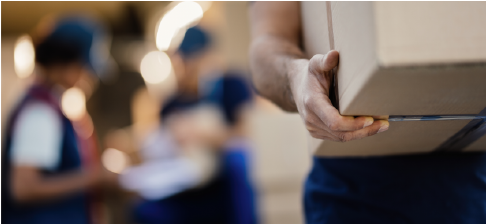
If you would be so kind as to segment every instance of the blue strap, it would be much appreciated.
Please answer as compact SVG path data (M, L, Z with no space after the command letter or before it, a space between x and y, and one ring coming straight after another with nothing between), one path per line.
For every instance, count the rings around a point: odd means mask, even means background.
M478 119L474 119L468 123L465 127L446 141L434 151L460 151L486 134L486 107L478 114Z
M393 122L398 121L427 121L450 120L472 120L467 124L462 129L447 140L434 150L434 152L455 151L460 151L486 134L486 108L484 108L479 114L475 115L458 115L436 116L390 116L388 120Z

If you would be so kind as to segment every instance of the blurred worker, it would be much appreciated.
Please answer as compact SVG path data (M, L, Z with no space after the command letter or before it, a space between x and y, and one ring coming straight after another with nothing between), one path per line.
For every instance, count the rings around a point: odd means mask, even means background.
M138 192L146 199L139 203L135 210L135 221L141 223L256 223L256 216L253 189L249 175L246 151L247 147L242 143L241 126L243 105L251 100L250 91L239 78L234 77L211 79L204 83L200 81L205 72L211 71L212 62L209 50L210 38L199 26L188 29L182 42L173 60L178 82L178 91L163 107L161 111L162 125L159 131L149 138L142 150L146 162L140 166L129 169L122 175L122 185Z
M61 111L60 100L63 91L72 87L87 73L94 73L92 60L96 52L91 51L92 46L97 42L103 31L100 25L90 18L82 16L70 16L62 18L46 27L44 35L39 37L35 43L36 61L36 81L26 92L15 108L8 121L7 134L2 150L2 223L23 224L31 224L35 223L52 224L77 223L81 224L92 223L91 210L91 199L88 195L88 190L104 182L105 174L93 156L93 144L88 141L81 141L87 136L80 136L73 124ZM80 122L82 131L86 129Z
M444 153L434 154L356 158L314 158L313 167L305 186L305 211L306 223L486 223L486 153ZM389 123L384 120L375 120L371 117L342 116L331 104L329 97L331 70L338 65L339 55L338 51L331 51L324 55L314 55L310 60L305 57L302 49L300 7L299 2L256 2L251 5L250 12L253 38L250 53L254 83L260 94L268 98L285 110L299 113L311 135L316 138L344 142L366 137L388 130Z
M215 80L210 94L208 100L211 104L216 105L223 113L223 119L226 126L227 139L222 147L219 178L228 191L224 196L229 197L228 210L231 224L241 224L258 223L258 218L256 210L256 197L250 174L251 170L251 153L252 148L247 138L246 127L246 110L252 100L252 93L242 76L236 72L227 72L222 77Z
M147 191L142 191L141 194L152 199L160 199L179 192L205 181L199 178L203 175L198 174L199 170L204 169L214 170L213 166L206 167L206 164L212 164L212 162L201 164L196 164L189 162L183 152L187 152L191 155L206 157L201 161L210 160L215 160L205 152L194 150L189 150L185 151L181 149L181 144L192 144L196 138L194 129L199 126L190 123L196 121L198 112L192 113L192 112L200 102L202 97L199 91L199 74L204 66L206 69L210 63L203 63L210 55L208 54L210 42L208 35L198 27L194 27L187 30L183 40L175 54L171 56L177 78L177 92L170 97L161 108L160 112L161 124L157 130L146 138L142 146L141 153L144 164L136 168L133 167L122 174L122 182L127 188L131 189L135 188L134 184L146 182L140 180L136 181L131 178L143 178L152 179L147 176L157 175L159 179L166 179L165 183L171 183L164 186L157 186L148 191L150 195L145 195ZM148 171L160 166L166 167L170 165L170 172L165 173ZM219 128L214 124L215 129L211 133L219 132ZM214 116L208 119L209 120L215 121ZM144 189L149 186L142 184ZM187 147L195 147L191 145Z

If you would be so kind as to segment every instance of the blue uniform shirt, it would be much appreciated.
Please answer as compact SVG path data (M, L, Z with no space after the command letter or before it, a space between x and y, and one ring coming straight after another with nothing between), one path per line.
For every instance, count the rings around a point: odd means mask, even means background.
M10 175L12 163L11 159L12 127L19 113L24 109L27 104L33 100L42 102L52 107L59 112L59 116L61 116L63 128L63 134L61 146L61 155L59 163L54 169L46 170L42 170L43 175L48 176L52 176L79 169L81 168L81 158L78 146L77 137L72 124L62 113L57 102L51 98L49 90L41 86L35 86L28 90L26 95L13 112L8 124L5 145L2 146L2 214L2 223L11 224L62 224L66 223L79 224L84 224L89 223L88 200L86 192L80 192L71 194L56 200L33 204L25 204L17 203L14 199L10 187Z

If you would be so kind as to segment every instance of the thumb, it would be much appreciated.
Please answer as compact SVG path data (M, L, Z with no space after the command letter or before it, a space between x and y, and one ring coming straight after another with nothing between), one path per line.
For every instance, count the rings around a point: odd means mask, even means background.
M332 50L325 55L319 54L315 55L310 59L309 64L309 70L312 72L320 73L321 74L326 73L330 71L335 67L338 65L339 59L339 52L335 50Z
M317 79L323 88L326 95L329 96L329 92L332 80L332 74L331 70L338 65L339 59L339 53L334 50L329 52L325 55L319 54L313 56L309 62L309 74L314 75Z

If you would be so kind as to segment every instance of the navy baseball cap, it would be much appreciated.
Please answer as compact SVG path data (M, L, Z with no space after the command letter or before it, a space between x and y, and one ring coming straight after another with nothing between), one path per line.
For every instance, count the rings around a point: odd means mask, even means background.
M253 95L252 91L241 73L236 71L228 71L220 78L216 79L213 85L206 98L208 103L212 103L219 106L222 111L224 115L225 121L230 125L234 125L237 121L239 112L244 104L252 101Z
M41 40L41 42L36 45L36 61L45 66L56 64L68 63L78 61L84 64L91 69L93 73L99 76L102 75L104 67L105 61L101 58L103 54L99 51L102 50L105 39L105 33L103 27L96 21L90 17L77 15L77 16L64 17L57 22L50 33Z
M209 47L211 43L211 39L208 33L199 27L195 26L190 28L186 31L183 39L177 50L183 58L190 58L198 55L203 52Z

